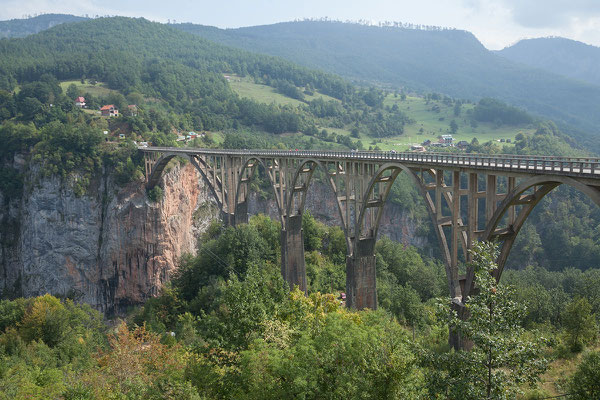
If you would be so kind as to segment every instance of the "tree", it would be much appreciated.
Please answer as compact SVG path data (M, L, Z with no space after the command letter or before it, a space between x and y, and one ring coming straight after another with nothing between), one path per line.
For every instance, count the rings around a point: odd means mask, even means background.
M567 333L568 342L572 351L580 351L584 345L593 339L596 334L596 326L595 319L591 311L591 306L585 297L574 300L566 306L562 316L563 324Z
M455 135L458 130L458 125L455 120L452 120L450 124L450 132Z
M79 91L76 85L72 83L72 84L69 85L67 89L66 94L70 99L75 100L79 95Z
M440 316L446 318L450 315L449 326L457 331L467 340L471 341L474 347L469 351L452 351L441 354L430 353L425 356L425 364L430 367L429 372L428 387L431 397L473 399L501 399L514 398L521 390L521 386L526 383L533 384L538 380L539 375L545 371L547 362L541 355L541 348L546 339L531 340L524 337L521 322L525 309L514 300L514 288L498 284L492 274L497 267L495 262L497 251L495 244L484 242L475 244L471 252L473 259L471 266L475 271L475 282L479 293L469 298L465 308L470 317L464 320L459 317L450 302L440 303Z
M596 351L585 355L578 366L576 371L571 378L568 385L570 395L571 393L570 399L579 400L596 399L600 398L600 352Z
M461 111L461 103L459 102L455 102L454 108L453 111L454 116L457 117L460 115Z

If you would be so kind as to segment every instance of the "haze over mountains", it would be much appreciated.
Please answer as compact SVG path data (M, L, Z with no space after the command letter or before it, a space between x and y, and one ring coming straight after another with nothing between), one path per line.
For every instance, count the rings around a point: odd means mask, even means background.
M532 67L544 69L562 75L597 85L600 85L600 48L577 41L559 37L541 38L523 40L496 53L513 61L522 63Z
M597 67L598 48L563 39L541 39L521 42L500 52L489 51L469 32L458 30L421 30L392 27L380 27L328 21L301 21L234 29L224 29L192 24L177 24L170 27L192 33L214 42L255 52L281 57L308 67L321 69L355 81L379 85L396 90L436 91L454 97L475 100L485 97L494 97L523 108L530 112L552 119L579 132L572 133L579 138L600 132L600 88ZM20 20L22 25L32 24L31 33L36 32L38 21L34 19ZM6 23L14 21L0 22L0 32ZM70 16L63 16L65 22L71 22Z

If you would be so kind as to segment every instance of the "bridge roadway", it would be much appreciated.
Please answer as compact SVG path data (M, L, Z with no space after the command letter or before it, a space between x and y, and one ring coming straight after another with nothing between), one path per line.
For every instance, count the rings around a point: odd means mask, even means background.
M449 292L457 305L458 315L465 315L464 303L474 288L474 271L468 267L466 275L459 275L459 265L471 259L470 249L477 240L496 240L500 246L495 275L499 280L508 255L518 233L534 207L552 190L564 184L583 193L600 206L600 158L574 158L547 156L393 152L389 151L257 150L231 150L157 147L138 147L144 154L148 190L160 183L162 173L172 157L187 157L200 174L221 208L224 223L235 225L248 221L248 197L253 188L251 182L257 168L261 168L271 185L281 222L282 276L292 286L297 285L306 292L306 273L303 242L302 219L307 192L315 172L320 171L319 177L337 199L338 220L345 234L347 247L346 270L346 305L360 309L377 307L375 260L375 244L384 206L396 177L402 172L411 179L423 199L435 230L446 270ZM461 347L459 339L455 335L450 339L454 347Z
M505 173L548 174L600 179L600 158L592 158L502 154L496 155L419 152L371 151L336 151L314 150L241 150L158 147L137 147L144 152L171 153L206 155L225 155L243 157L269 157L303 159L312 158L316 159L344 161L393 162L401 162L410 167L449 168L465 168L474 170L504 172Z

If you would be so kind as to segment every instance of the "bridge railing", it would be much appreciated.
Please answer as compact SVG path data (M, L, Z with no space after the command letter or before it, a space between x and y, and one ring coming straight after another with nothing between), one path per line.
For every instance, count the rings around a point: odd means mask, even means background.
M582 175L600 175L600 158L543 156L533 155L514 155L504 154L490 155L469 153L465 154L448 153L377 151L346 151L324 150L237 150L186 148L140 147L141 152L163 152L189 154L248 156L253 155L259 156L276 157L342 159L356 159L368 161L401 161L443 166L457 166L487 169L494 169L543 172L548 173L564 173Z

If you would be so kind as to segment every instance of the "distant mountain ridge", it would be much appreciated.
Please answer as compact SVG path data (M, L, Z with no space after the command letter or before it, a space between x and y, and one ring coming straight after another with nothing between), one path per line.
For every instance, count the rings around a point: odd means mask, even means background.
M302 21L226 30L194 24L178 24L172 26L223 44L257 52L283 57L302 65L335 73L347 78L390 86L441 92L454 97L474 99L485 97L494 97L524 108L529 111L590 132L600 133L600 86L585 83L513 62L488 50L469 32L458 30L420 30L392 27L378 27L336 22Z
M44 14L35 17L24 19L15 19L4 21L0 21L0 38L4 38L23 37L43 31L57 25L65 23L79 22L84 20L87 18L64 14Z
M559 37L524 39L496 53L510 60L545 70L568 77L597 85L600 85L600 48L577 41Z

